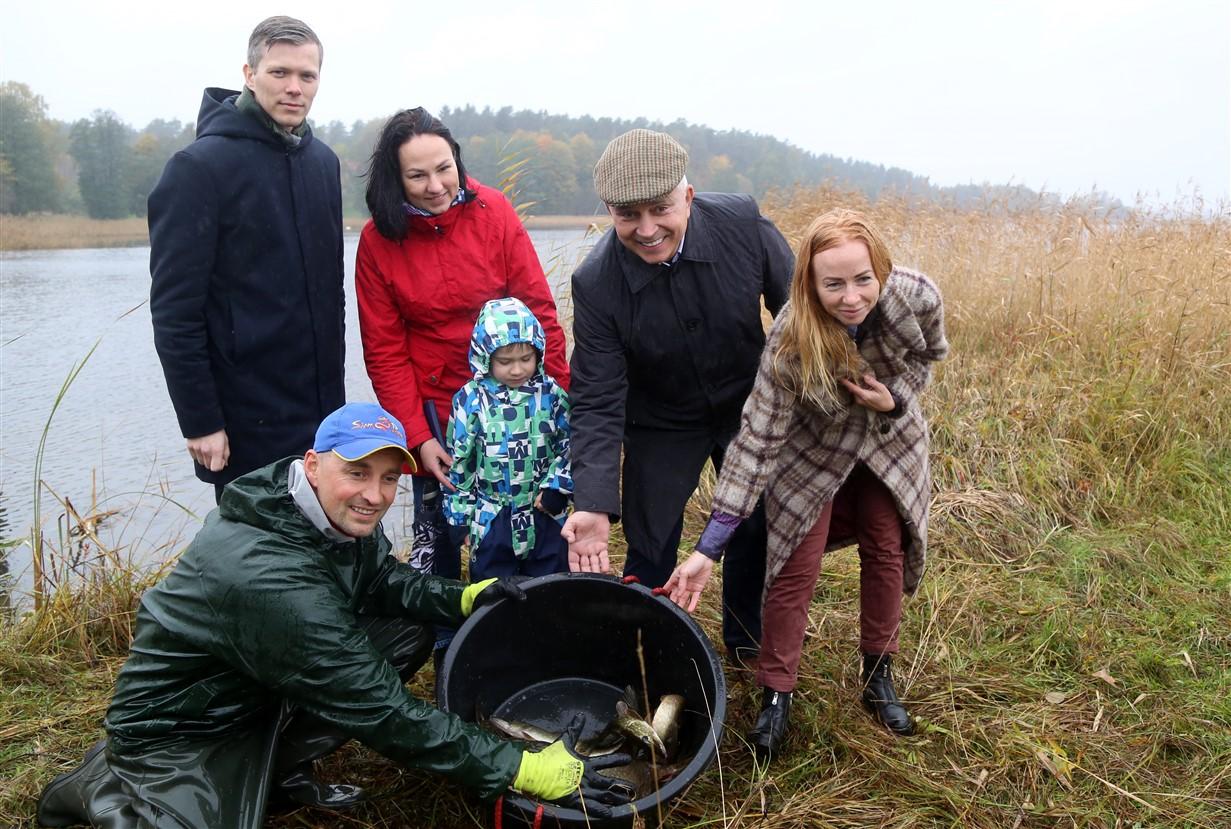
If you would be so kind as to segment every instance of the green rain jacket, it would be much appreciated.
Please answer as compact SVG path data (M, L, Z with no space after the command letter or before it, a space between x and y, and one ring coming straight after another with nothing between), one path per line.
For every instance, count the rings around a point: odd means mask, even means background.
M181 769L184 778L174 781L180 791L231 785L241 798L266 788L277 737L271 733L284 700L301 707L396 762L440 773L490 800L506 790L518 771L521 750L412 696L357 624L355 615L404 616L424 623L457 626L461 621L461 583L419 573L389 556L391 544L380 529L368 538L340 543L331 542L305 518L287 492L290 457L235 480L171 573L142 598L130 657L118 675L115 695L106 717L108 751L122 766L140 765L143 754L200 760ZM264 758L244 753L244 745Z

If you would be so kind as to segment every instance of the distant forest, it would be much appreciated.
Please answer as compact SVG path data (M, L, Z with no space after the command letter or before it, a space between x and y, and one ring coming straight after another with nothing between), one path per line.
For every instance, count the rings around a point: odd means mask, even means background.
M690 156L688 178L697 189L749 193L759 198L772 189L831 181L874 198L887 191L925 199L950 200L961 206L993 196L1009 202L1037 203L1039 195L1024 187L981 185L938 187L907 170L805 151L779 139L746 131L721 131L681 121L664 124L651 121L554 115L505 107L497 110L447 106L437 113L462 146L463 159L472 177L497 186L513 164L520 162L517 190L518 202L531 202L534 214L594 214L602 208L592 190L591 172L598 157L609 140L634 127L666 130L686 147ZM97 219L145 215L147 197L169 156L194 139L194 125L159 118L138 130L107 109L72 123L47 118L45 101L24 83L0 83L0 212L14 214L41 212L85 213ZM344 213L355 216L366 215L363 173L385 117L345 124L339 121L312 124L315 134L333 149L341 160Z

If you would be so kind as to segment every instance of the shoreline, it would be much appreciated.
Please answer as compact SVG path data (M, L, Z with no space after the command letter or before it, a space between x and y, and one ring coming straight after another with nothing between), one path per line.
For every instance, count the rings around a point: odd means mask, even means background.
M0 218L0 252L145 246L149 244L148 226L144 217L103 220L68 214L46 214L29 216L6 215ZM603 229L611 222L606 215L533 215L523 219L527 230L543 229L560 230L574 229L583 230L594 224ZM368 218L361 216L344 216L343 221L344 233L358 233Z

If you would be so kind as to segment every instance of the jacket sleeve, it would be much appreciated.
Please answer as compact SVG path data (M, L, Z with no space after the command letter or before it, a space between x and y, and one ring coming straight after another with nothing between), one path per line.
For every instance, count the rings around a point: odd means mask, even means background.
M366 369L379 402L401 422L407 433L408 444L413 450L432 436L423 412L422 399L419 394L418 378L409 357L404 322L396 303L390 282L395 275L383 272L368 234L376 232L370 226L361 237L356 257L355 278L361 337Z
M785 443L794 414L795 398L773 378L773 354L781 337L786 317L779 314L764 348L752 391L746 401L742 412L740 430L727 448L712 500L712 510L745 519L750 516L763 492Z
M456 488L452 493L443 489L445 514L448 522L456 526L468 526L473 517L476 506L475 489L477 482L480 446L475 431L480 428L479 420L473 398L471 385L467 384L453 397L452 412L447 430L447 450L453 458L453 464L449 472L449 478Z
M625 422L627 393L627 356L608 308L603 308L575 276L572 283L574 310L574 348L571 361L573 386L570 392L572 429L571 442L575 509L580 511L605 512L617 520L620 512L619 463Z
M375 648L347 608L347 600L324 572L289 568L268 570L259 578L237 579L215 595L224 597L215 615L222 658L275 692L394 761L443 774L491 799L506 789L520 767L521 753L515 746L409 695L394 669ZM407 604L459 601L461 587L396 565L374 589L398 595Z
M378 570L372 579L363 602L363 612L380 616L400 616L427 623L452 627L460 626L465 619L461 609L464 583L451 579L431 575L399 562L389 554L381 556Z
M552 488L566 494L573 492L574 486L571 472L570 451L569 400L563 389L553 388L551 398L554 429L551 441L551 449L553 456L553 461L540 489Z
M944 325L943 303L938 287L924 275L911 273L904 278L898 278L897 286L902 290L904 311L902 320L889 320L887 334L901 344L906 369L895 377L879 378L904 405L920 397L931 379L931 364L943 360L949 351Z
M150 262L151 278L150 305L155 345L182 434L187 438L204 436L225 428L226 424L210 364L207 306L219 235L219 197L209 172L188 154L180 151L169 160L159 181L148 197L148 219L151 244Z
M789 298L790 288L795 266L795 258L786 241L774 224L761 215L758 219L758 228L762 247L763 275L763 296L767 308L775 318Z
M507 269L506 280L508 295L521 300L533 313L543 327L546 337L545 367L548 374L567 391L570 387L570 368L567 360L565 336L558 320L556 305L537 255L529 236L510 204L503 200L502 205L505 212L503 235L504 255Z

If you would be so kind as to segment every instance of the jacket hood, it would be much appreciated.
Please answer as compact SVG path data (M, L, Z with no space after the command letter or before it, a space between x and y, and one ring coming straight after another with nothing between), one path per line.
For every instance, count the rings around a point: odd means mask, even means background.
M489 376L491 357L498 348L517 343L529 343L538 351L539 359L534 377L540 380L543 376L543 357L545 350L545 333L540 323L527 306L519 299L508 297L489 301L481 309L472 334L469 359L476 381Z
M245 138L271 144L285 149L286 145L269 129L255 118L236 109L236 102L240 95L240 91L221 88L207 88L204 93L198 116L196 138L208 136L223 136L233 138ZM313 140L310 127L305 133L296 149L301 149Z
M223 492L218 509L221 517L230 521L264 529L289 538L314 538L319 534L294 502L288 491L288 477L291 464L298 458L288 457L235 479Z

